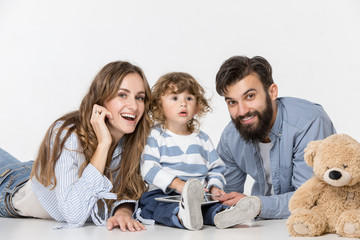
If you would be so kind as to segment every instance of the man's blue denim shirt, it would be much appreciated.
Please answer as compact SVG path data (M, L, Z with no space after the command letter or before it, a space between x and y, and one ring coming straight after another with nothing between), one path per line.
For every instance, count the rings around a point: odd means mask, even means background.
M284 97L277 99L277 115L276 120L269 134L270 140L274 143L270 153L270 164L274 195L268 196L264 196L268 190L263 163L257 143L246 142L242 137L232 122L227 125L223 132L220 140L217 149L219 155L226 165L226 173L225 171L226 184L225 191L229 193L233 191L243 193L247 174L251 176L255 181L250 194L260 197L262 204L261 212L259 217L268 219L281 218L287 218L290 214L288 207L288 203L294 191L312 176L312 168L307 165L304 160L304 150L310 141L323 139L330 135L335 134L336 131L329 117L321 105L297 98Z

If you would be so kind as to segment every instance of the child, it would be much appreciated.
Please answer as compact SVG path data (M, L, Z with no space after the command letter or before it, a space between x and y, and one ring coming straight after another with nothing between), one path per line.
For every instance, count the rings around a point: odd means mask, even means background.
M237 204L230 208L219 203L200 206L204 197L204 190L218 197L225 193L223 189L225 180L223 174L225 166L217 154L210 139L204 132L198 130L199 121L194 117L200 117L211 110L204 96L204 90L192 76L186 73L177 72L163 75L152 88L152 101L150 105L150 110L153 120L158 123L151 131L147 141L142 158L143 160L141 169L142 175L146 182L150 184L148 192L144 193L140 200L141 216L146 219L154 219L156 223L192 230L200 230L204 224L215 225L219 228L224 228L248 221L257 216L260 210L260 200L256 197L244 197ZM171 195L181 194L181 203L158 202L155 198Z

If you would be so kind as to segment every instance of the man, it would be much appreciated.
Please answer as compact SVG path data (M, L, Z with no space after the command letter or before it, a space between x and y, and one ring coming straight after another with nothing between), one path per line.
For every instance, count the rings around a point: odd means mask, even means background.
M278 98L278 88L272 78L272 69L267 60L259 56L251 58L240 56L234 56L225 61L218 71L216 78L216 89L219 95L224 96L232 119L223 132L217 150L219 155L226 164L226 192L231 192L224 195L219 199L225 204L231 206L246 196L243 193L246 176L249 175L255 180L251 194L259 197L262 205L259 217L268 219L281 218L287 218L290 214L288 210L288 202L294 191L302 184L312 176L312 169L303 161L304 150L310 141L324 138L336 132L331 121L326 113L320 105L304 100L290 97Z

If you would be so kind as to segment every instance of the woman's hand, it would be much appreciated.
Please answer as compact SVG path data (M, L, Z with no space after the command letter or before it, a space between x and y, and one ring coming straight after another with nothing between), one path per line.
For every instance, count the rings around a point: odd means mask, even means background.
M146 229L143 224L132 218L133 208L133 204L129 203L125 203L125 204L120 205L116 211L113 217L108 218L107 226L108 230L112 230L115 227L119 226L120 230L124 232L128 231L133 232L139 231L146 230Z
M111 146L112 142L112 138L109 130L105 122L106 118L112 119L111 113L105 108L99 105L94 104L92 114L90 121L95 133L98 140L98 144L94 153L90 161L91 164L102 174L104 173L108 152Z
M96 104L94 104L90 121L95 133L98 140L98 144L106 146L107 145L110 147L112 140L110 132L105 122L106 117L107 118L112 119L112 115L106 108Z

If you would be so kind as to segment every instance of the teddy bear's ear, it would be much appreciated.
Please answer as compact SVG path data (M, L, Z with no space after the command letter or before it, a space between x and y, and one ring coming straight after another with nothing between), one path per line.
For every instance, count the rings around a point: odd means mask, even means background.
M316 141L310 141L304 151L304 158L306 163L311 167L313 167L314 159L316 155L316 152L318 147L321 143L322 140L318 140Z

